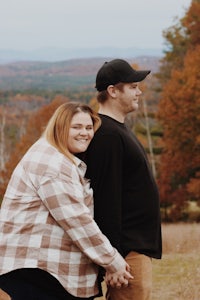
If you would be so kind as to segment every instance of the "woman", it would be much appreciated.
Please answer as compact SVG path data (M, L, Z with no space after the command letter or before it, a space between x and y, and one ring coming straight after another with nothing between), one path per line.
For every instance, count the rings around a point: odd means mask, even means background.
M32 299L36 300L93 299L98 293L97 281L98 265L104 267L107 273L107 282L114 286L126 285L130 276L129 267L121 256L111 245L108 240L100 231L93 218L93 195L88 181L84 178L86 167L84 163L74 155L86 150L95 132L100 127L100 120L96 113L88 106L84 104L70 102L62 105L56 110L49 122L41 138L28 150L15 169L9 183L1 206L0 223L0 288L6 292L15 300Z

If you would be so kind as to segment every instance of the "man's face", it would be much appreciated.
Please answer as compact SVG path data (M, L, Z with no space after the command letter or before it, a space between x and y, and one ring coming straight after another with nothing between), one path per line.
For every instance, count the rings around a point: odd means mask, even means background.
M139 97L142 93L140 89L139 88L138 83L133 82L135 83L130 83L124 84L123 91L119 91L118 98L121 109L125 115L131 112L138 110L139 104Z

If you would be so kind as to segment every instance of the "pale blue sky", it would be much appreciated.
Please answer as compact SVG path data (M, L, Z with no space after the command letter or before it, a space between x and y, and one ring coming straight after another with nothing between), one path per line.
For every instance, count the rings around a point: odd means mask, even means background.
M156 48L163 48L164 41L162 35L163 30L174 24L174 18L183 16L186 9L190 6L191 0L130 0L46 0L0 0L0 49L31 50L46 47L68 48L119 47Z

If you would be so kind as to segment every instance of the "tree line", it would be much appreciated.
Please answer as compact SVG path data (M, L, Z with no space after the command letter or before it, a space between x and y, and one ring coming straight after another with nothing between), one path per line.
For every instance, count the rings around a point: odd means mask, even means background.
M145 92L141 104L141 108L138 114L128 116L126 122L136 133L138 137L144 145L150 160L153 172L159 187L161 202L162 217L164 221L176 221L189 219L187 207L192 202L198 207L200 201L200 84L200 0L193 0L182 18L169 28L164 31L163 35L166 42L166 49L160 63L160 70L141 87ZM0 108L0 153L1 157L0 166L0 199L2 197L13 169L19 160L32 143L39 137L48 120L57 106L66 101L81 99L89 103L93 108L98 109L97 100L84 90L84 94L67 95L60 94L46 97L42 95L14 95L7 100L0 94L1 103ZM193 219L200 222L200 213Z
M161 91L157 114L159 121L163 128L163 151L160 158L159 173L159 184L162 204L166 209L166 217L176 220L181 218L182 213L188 204L188 200L193 201L200 205L200 34L200 0L193 0L189 8L183 17L179 21L164 32L164 36L166 41L167 49L161 63L160 73L158 75ZM170 207L170 214L167 214L167 207Z

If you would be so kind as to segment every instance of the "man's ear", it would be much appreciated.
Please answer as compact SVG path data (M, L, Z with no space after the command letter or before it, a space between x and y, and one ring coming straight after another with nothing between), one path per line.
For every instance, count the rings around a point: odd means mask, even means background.
M107 91L110 97L115 98L116 98L116 87L114 85L110 85L107 87Z

